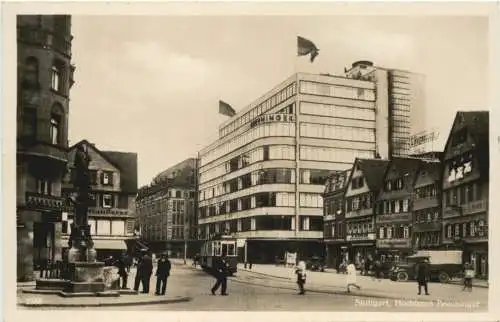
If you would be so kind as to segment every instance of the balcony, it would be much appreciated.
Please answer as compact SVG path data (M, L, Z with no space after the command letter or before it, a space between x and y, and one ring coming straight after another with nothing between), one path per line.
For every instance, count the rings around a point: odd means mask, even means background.
M376 243L377 248L411 248L411 240L409 239L397 238L399 239L389 239L377 240Z
M376 223L380 224L387 223L401 223L412 222L412 213L411 213L405 212L407 213L399 213L391 214L377 215L376 218Z
M443 219L451 218L460 216L476 214L476 213L487 212L488 208L488 200L479 200L458 206L452 205L445 207L443 214Z
M462 214L465 215L469 215L481 212L487 212L488 208L488 201L486 200L480 200L472 202L462 205Z
M32 192L26 192L26 206L30 208L38 209L55 210L62 210L64 204L63 202L63 198L61 197L46 195L41 194Z

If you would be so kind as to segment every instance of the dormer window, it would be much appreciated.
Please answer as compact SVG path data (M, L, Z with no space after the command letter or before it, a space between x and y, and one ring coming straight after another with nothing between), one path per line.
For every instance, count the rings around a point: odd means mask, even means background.
M107 171L101 173L101 183L102 185L111 186L113 185L113 172Z

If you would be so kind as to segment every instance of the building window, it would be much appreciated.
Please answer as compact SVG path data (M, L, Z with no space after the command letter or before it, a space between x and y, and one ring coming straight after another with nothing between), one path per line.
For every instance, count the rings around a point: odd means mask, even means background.
M33 85L38 83L39 73L39 67L38 60L34 57L28 57L25 62L24 75L24 79L28 84Z
M409 201L410 200L406 199L404 200L403 201L403 212L408 212L409 205Z
M52 195L52 183L50 180L46 179L38 179L37 182L37 191L39 194L46 195Z
M306 231L310 230L310 218L308 217L306 217L302 219L302 230Z
M472 221L470 223L470 236L473 237L475 236L475 223L476 222Z
M53 65L51 69L51 87L53 90L58 92L61 91L62 84L61 81L61 70L59 66Z
M449 225L447 227L447 238L451 238L452 236L452 227L453 226Z
M467 237L468 233L467 235L467 223L463 223L462 226L462 235L463 237Z
M58 145L60 142L60 138L59 140L60 134L60 130L59 132L60 126L60 117L57 115L52 115L51 120L50 134L51 136L51 143L54 145Z
M460 228L459 224L455 224L455 232L454 236L459 237L460 235Z
M409 227L405 226L403 229L403 237L404 239L408 239L409 237Z
M106 208L111 208L113 203L112 200L112 196L108 194L104 194L103 197L103 207Z
M104 171L106 172L102 172L101 177L101 184L106 185L113 185L113 172L112 172Z
M391 227L387 227L387 238L390 239L392 238L392 234L393 228Z
M251 223L250 228L252 231L256 230L256 219L254 216L253 219L252 217L250 221Z

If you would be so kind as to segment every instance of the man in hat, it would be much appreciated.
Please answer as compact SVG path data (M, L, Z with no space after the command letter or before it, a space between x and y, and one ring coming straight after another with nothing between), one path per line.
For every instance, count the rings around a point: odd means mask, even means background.
M165 295L166 293L167 280L170 274L171 266L171 264L168 258L167 252L163 252L161 255L160 259L158 261L156 275L157 280L156 285L156 291L155 295ZM160 289L161 287L161 291L160 293Z
M425 293L425 295L429 295L428 288L428 282L430 278L430 268L428 263L429 263L428 259L424 258L420 263L416 265L415 270L416 279L418 284L418 295L421 295L421 289L423 286Z
M149 294L150 281L153 270L153 261L147 250L145 250L143 258L142 256L141 267L141 273L142 289L142 293L147 294Z
M214 274L217 280L215 284L211 290L212 295L216 295L216 292L221 285L221 296L227 296L227 278L229 274L229 262L227 257L224 252L220 258L216 258L214 265Z

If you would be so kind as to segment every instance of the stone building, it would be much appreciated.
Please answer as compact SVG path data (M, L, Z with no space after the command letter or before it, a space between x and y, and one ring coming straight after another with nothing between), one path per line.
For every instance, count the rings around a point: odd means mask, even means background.
M140 188L136 200L137 211L142 233L142 238L149 246L153 252L170 251L173 256L183 256L185 251L187 256L191 256L198 251L197 244L197 223L195 213L196 202L195 198L196 192L196 171L197 159L190 158L167 169L159 174L153 179L151 184Z
M66 176L63 185L63 195L68 198L74 191L71 181L73 161L77 147L83 145L89 154L91 161L89 165L91 185L91 202L88 213L89 223L98 259L102 260L110 256L117 256L122 252L127 250L126 240L133 238L135 219L135 198L137 194L137 154L128 152L106 151L101 151L95 145L83 140L69 148L68 161L70 170ZM67 250L71 224L74 219L73 209L69 209L67 219L63 224L62 246Z
M71 63L71 15L17 15L17 63L18 67L17 78L17 160L16 164L17 190L17 280L22 281L32 280L34 268L47 260L56 261L61 259L62 253L61 241L63 202L61 195L61 184L67 164L69 101L70 89L74 82L73 77L75 68Z

